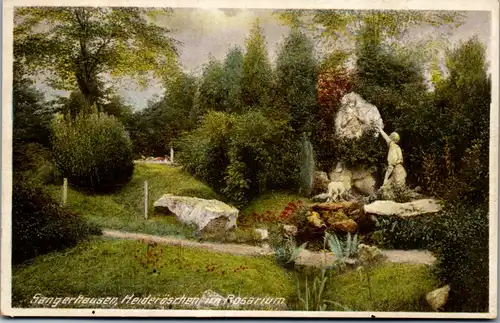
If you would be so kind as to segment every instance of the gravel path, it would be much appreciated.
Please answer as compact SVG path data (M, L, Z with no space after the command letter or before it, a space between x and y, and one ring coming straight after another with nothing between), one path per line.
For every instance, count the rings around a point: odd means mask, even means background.
M139 233L133 233L111 230L103 230L103 235L109 237L122 239L143 240L151 241L161 244L175 245L203 249L227 254L251 256L257 256L272 255L273 251L267 246L263 247L238 244L227 244L207 242L200 242L179 238L167 236L157 236ZM381 250L387 256L387 260L394 263L400 263L423 264L430 265L435 262L435 258L430 252L423 250ZM329 264L333 263L334 258L331 252L314 252L305 250L300 253L296 263L300 265L322 266L325 262Z

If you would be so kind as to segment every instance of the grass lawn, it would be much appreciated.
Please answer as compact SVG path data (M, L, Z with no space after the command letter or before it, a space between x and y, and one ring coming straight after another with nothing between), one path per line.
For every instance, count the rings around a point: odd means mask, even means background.
M68 207L81 215L89 221L95 223L103 228L160 235L170 235L186 237L192 237L194 232L192 228L177 222L174 216L153 216L153 203L164 194L169 193L178 195L193 196L209 199L219 199L218 195L208 187L180 169L156 164L136 164L132 180L118 192L106 195L87 195L70 188L68 190ZM144 180L148 180L149 192L149 220L144 219ZM55 198L60 199L61 186L49 185L49 189Z
M433 279L427 265L387 263L374 268L371 278L371 298L366 278L362 282L359 271L352 271L336 276L332 276L327 283L325 295L325 299L330 299L336 301L352 310L361 311L432 311L425 299L427 293L439 287L438 282Z
M142 296L167 297L200 297L205 290L212 290L225 297L230 294L243 297L289 297L294 291L292 276L277 266L271 257L253 257L235 256L173 246L158 245L148 248L148 244L140 241L103 239L99 238L62 252L57 252L37 257L34 263L13 268L13 307L28 307L35 294L40 293L47 297L77 297L81 295L88 297L118 297L120 300L127 295ZM127 307L127 304L118 304L118 307ZM96 305L87 306L81 305L88 308L96 307ZM151 253L148 258L148 249Z
M112 194L102 195L87 195L71 188L71 182L68 191L67 206L82 216L87 220L98 225L102 228L159 235L169 235L202 240L226 242L259 244L259 235L246 225L236 230L219 234L208 233L202 236L196 234L193 228L176 221L175 216L154 215L153 203L165 193L211 199L224 199L215 193L212 189L181 170L179 167L172 167L156 164L136 164L132 180L121 190ZM269 211L279 213L290 202L304 199L297 195L281 191L266 193L254 200L241 210L240 217L244 218L250 216L252 212L259 212ZM144 180L148 180L149 192L149 219L144 219ZM48 189L56 199L60 199L61 187L57 185L49 185ZM246 223L254 224L250 221Z

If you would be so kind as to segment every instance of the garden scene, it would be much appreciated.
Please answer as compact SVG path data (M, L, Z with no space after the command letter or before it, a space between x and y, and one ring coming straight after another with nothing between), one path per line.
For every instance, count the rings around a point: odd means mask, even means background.
M66 7L18 7L14 17L12 251L12 306L17 308L160 309L409 312L489 312L489 165L491 78L488 47L491 18L488 12L373 10L287 10ZM129 301L135 297L152 301L142 304ZM53 303L54 298L84 300ZM120 301L99 301L110 296Z

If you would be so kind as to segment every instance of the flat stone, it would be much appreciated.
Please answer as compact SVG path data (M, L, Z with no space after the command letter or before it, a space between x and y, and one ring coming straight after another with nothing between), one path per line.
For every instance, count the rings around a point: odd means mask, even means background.
M414 201L405 203L399 203L392 201L385 201L379 200L372 203L364 206L364 210L366 213L378 215L383 216L390 216L409 217L416 216L424 214L433 213L439 212L442 208L440 202L434 199L422 199Z
M167 210L176 215L177 220L183 223L195 225L199 231L204 230L226 230L236 227L236 222L239 212L239 210L229 205L217 200L208 200L199 198L183 196L177 196L170 194L165 194L154 203L155 211L163 211Z

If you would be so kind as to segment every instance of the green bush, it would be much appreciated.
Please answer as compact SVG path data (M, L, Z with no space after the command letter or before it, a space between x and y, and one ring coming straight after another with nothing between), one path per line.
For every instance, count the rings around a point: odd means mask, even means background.
M265 115L258 111L252 111L239 115L211 111L207 114L199 128L185 135L179 143L181 150L179 157L185 169L196 177L202 180L236 204L242 205L262 192L272 188L282 188L296 185L298 171L297 158L299 150L299 144L289 137L290 131L285 122L267 119Z
M429 249L435 254L437 261L435 268L435 274L445 284L450 284L451 289L449 301L445 310L454 312L461 311L488 311L489 274L488 257L489 252L488 215L488 203L479 203L463 202L458 204L447 204L439 215L410 219L388 220L390 219L379 220L379 228L381 233L382 244L386 247L401 249Z
M130 181L134 169L132 147L131 141L122 124L114 117L102 114L93 114L87 117L80 117L72 124L59 119L54 122L52 147L57 167L63 176L68 178L70 183L85 191L96 192L109 192L117 189Z
M36 182L26 180L26 178L15 175L13 183L12 200L12 260L13 264L19 264L25 261L41 254L74 246L77 242L86 238L92 234L100 234L100 229L89 225L83 220L68 210L59 206Z
M461 203L447 206L442 220L437 223L438 225L434 233L434 238L437 243L432 247L437 258L436 273L442 282L450 285L451 289L449 300L444 310L455 312L488 312L489 286L489 251L488 204L484 203L478 205Z
M53 183L59 179L59 174L53 162L52 154L49 148L47 148L38 143L24 143L20 142L13 145L13 168L14 172L20 172L29 177L33 180L44 184Z

